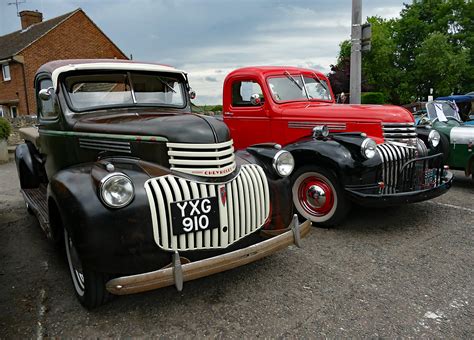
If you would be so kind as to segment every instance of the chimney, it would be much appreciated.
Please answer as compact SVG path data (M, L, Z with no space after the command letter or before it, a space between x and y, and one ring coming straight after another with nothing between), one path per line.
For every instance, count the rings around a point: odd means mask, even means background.
M42 12L25 10L19 13L21 19L21 23L22 29L25 29L29 27L34 24L36 24L42 22L43 18Z

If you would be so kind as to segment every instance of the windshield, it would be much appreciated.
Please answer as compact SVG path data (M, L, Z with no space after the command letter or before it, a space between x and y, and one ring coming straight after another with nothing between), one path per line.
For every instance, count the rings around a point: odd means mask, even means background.
M112 73L71 75L65 78L64 82L68 98L74 111L84 111L88 110L108 107L147 106L159 106L184 107L185 103L185 98L183 94L183 80L173 75L154 73L124 72Z
M331 101L332 99L328 85L325 80L321 80L316 77L305 76L301 75L292 75L287 72L284 76L272 77L268 79L268 84L272 95L275 101L279 102L290 101L299 101L318 100Z
M445 101L434 101L426 103L426 107L428 114L429 119L432 121L437 118L442 122L446 122L450 117L460 121L460 118L457 107L453 102Z

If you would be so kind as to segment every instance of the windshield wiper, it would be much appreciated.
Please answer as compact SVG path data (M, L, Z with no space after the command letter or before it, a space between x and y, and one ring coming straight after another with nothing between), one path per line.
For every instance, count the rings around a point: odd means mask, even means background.
M298 83L291 74L287 71L285 71L284 74L287 78L291 80L301 91L303 91L303 87L300 85Z
M328 93L330 93L328 88L326 82L323 82L316 73L317 72L313 72L313 74L316 78L318 81L323 87L326 91Z
M170 85L160 77L158 76L157 75L157 79L164 85L174 93L176 93L176 92L172 86Z
M305 94L308 100L309 100L308 94L306 90L306 87L302 87L291 74L287 71L285 71L284 74L287 78L291 80L302 92L303 90Z

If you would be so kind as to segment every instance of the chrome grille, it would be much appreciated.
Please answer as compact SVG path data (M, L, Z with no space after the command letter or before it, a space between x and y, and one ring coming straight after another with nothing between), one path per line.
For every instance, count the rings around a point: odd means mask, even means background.
M172 170L191 174L199 176L214 177L218 177L227 175L233 171L236 167L234 154L233 141L231 140L223 143L207 144L167 143L169 160L170 165Z
M382 193L391 194L397 192L399 176L405 163L416 158L416 149L412 147L397 145L389 143L377 145L377 149L382 161L382 178L385 185Z
M383 135L385 140L388 141L407 143L411 145L416 145L416 139L417 137L416 128L413 123L382 123Z
M226 183L216 184L199 183L171 175L149 179L145 184L145 188L150 206L152 219L154 238L158 246L165 250L174 251L225 248L246 236L258 230L265 222L269 216L270 206L269 188L266 176L260 166L254 165L243 165L238 175L232 180ZM170 203L186 200L210 197L218 197L220 223L219 227L211 230L199 231L181 235L173 235L173 229L171 224ZM225 198L222 197L225 191Z

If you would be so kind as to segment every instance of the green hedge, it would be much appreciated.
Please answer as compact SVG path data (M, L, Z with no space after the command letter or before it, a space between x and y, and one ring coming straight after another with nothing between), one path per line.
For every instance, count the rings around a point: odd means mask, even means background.
M364 104L385 104L386 102L385 96L383 93L379 92L365 92L361 94L361 103Z
M9 122L4 118L0 117L0 140L6 139L10 136L11 132L11 126Z

